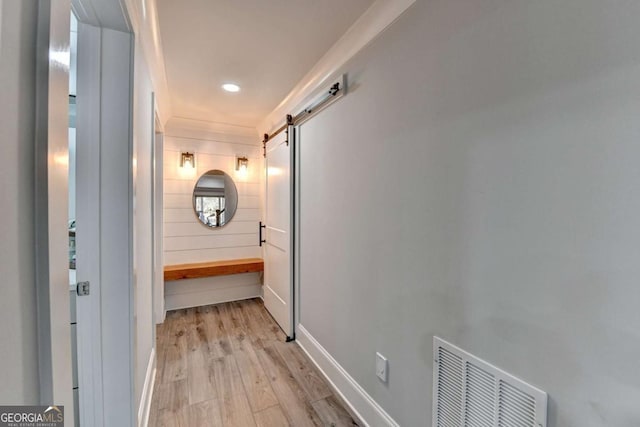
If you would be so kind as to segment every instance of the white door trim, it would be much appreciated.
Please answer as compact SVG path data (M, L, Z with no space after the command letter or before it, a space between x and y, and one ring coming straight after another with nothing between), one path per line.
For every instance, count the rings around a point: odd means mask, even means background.
M294 302L293 325L294 323L294 334L296 334L301 321L300 314L300 252L301 243L300 224L300 218L301 211L300 207L301 193L300 156L300 125L293 126L292 151L292 208L292 274Z
M138 411L138 427L147 427L150 414L150 409L153 396L157 367L156 366L156 352L154 347L151 352L145 377L140 404Z
M152 173L151 181L152 187L152 207L153 229L152 237L153 259L153 285L152 290L154 309L154 323L159 324L164 322L166 314L165 305L163 267L164 267L163 250L163 160L164 134L158 111L157 100L154 92L153 99L154 113L152 135L153 135L152 150L152 163L151 167Z
M73 399L68 258L68 108L70 51L70 0L52 0L38 4L38 18L36 72L36 94L35 225L36 251L35 261L38 316L38 343L40 398L40 404L64 405L68 408L66 421L73 425Z

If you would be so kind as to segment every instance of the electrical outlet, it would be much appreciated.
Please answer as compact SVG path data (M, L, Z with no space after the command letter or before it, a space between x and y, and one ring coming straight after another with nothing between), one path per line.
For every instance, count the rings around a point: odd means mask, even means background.
M386 383L388 379L388 360L384 356L379 353L376 353L376 374L378 378L382 381Z

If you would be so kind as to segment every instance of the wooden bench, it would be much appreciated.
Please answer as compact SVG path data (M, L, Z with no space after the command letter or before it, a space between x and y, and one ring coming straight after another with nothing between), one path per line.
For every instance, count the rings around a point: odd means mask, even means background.
M164 277L165 281L171 281L216 276L238 274L256 272L262 272L264 269L264 263L262 258L250 258L246 259L238 259L221 261L198 263L174 265L164 266Z

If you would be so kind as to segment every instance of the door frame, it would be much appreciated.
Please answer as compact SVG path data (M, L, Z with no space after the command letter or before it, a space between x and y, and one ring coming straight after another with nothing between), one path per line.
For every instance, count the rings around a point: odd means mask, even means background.
M164 130L159 116L155 93L154 92L152 101L154 110L153 125L152 133L153 137L152 150L152 163L151 167L152 175L151 179L152 187L152 212L153 224L152 243L153 253L152 257L153 273L152 299L154 306L154 324L160 324L164 322L166 315L164 295L164 285L163 228L163 175L164 143Z
M77 192L83 192L84 207L77 206L77 214L81 208L85 216L92 215L96 220L85 220L86 227L78 229L77 242L77 281L90 281L90 296L77 298L79 411L81 424L99 427L113 423L124 426L135 424L134 360L133 265L133 147L132 130L133 98L133 37L126 8L122 8L119 0L72 0L66 15L72 10L78 19L77 104L78 111L77 132Z
M36 54L35 169L35 250L36 296L38 312L38 352L40 405L63 405L68 407L66 421L72 426L74 422L73 403L69 283L68 246L68 114L70 47L70 0L53 0L38 3L38 24Z
M293 311L294 337L298 330L301 321L300 316L300 249L301 245L300 222L301 179L300 170L300 128L302 123L293 126L292 158L292 199L291 203L292 225L292 276L293 296L294 302Z

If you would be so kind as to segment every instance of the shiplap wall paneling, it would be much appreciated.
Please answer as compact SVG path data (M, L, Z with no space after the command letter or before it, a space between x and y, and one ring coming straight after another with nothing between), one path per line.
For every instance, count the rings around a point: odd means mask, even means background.
M165 265L260 257L261 251L258 242L258 231L262 205L261 186L262 160L260 143L255 135L243 134L221 134L201 127L200 123L181 123L177 126L169 122L165 139L164 166L164 234ZM260 296L261 292L261 275L257 273L167 282L165 287L166 310ZM238 191L238 205L235 215L229 223L219 229L209 229L199 222L192 208L192 193L195 183L202 174L213 169L222 170L233 178ZM181 153L186 151L195 153L196 170L186 171L179 167ZM235 164L237 156L246 156L249 160L249 166L246 174L236 173Z
M166 306L167 310L171 310L196 306L201 305L206 305L230 301L246 299L261 296L261 290L260 273L246 273L241 274L174 281L166 282L165 291Z

